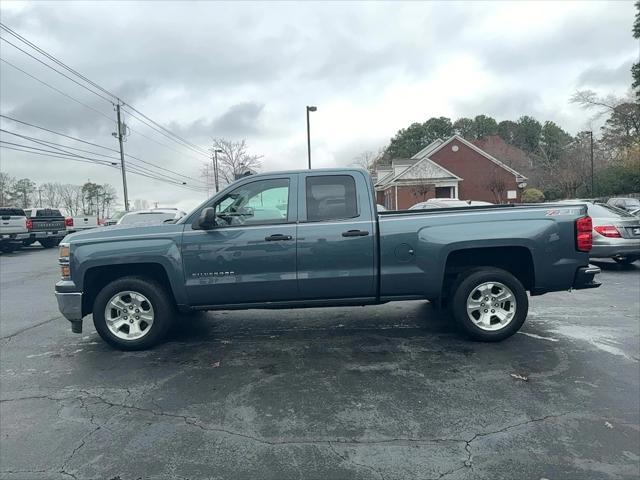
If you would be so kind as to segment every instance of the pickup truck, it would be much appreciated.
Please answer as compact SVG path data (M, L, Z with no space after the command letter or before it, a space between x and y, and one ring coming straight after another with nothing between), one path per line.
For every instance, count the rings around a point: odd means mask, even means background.
M21 208L7 207L0 207L0 251L9 253L19 249L22 245L22 241L27 235L26 217L24 212Z
M25 210L28 233L27 238L22 242L26 246L31 245L37 241L45 248L51 248L58 245L67 233L66 230L65 219L58 209L44 208L32 208Z
M147 226L116 226L71 234L60 245L59 261L62 279L54 287L60 311L71 323L72 332L81 333L83 317L92 313L96 330L107 343L124 350L145 349L161 341L174 321L179 321L174 312L209 310L373 305L392 301L426 299L450 308L452 317L467 335L483 341L499 341L516 333L527 317L529 292L532 296L554 291L599 287L593 278L601 270L588 264L593 229L584 205L500 205L403 211L376 211L374 186L367 172L357 169L335 169L259 174L239 179L175 223Z
M81 215L79 216L74 216L66 217L65 220L66 233L73 233L78 231L85 230L98 227L98 217L93 215Z

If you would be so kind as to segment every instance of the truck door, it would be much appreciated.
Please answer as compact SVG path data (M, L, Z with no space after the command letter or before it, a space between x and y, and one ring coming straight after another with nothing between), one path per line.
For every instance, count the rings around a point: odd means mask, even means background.
M221 197L202 207L214 207L217 225L209 230L194 229L191 223L185 226L183 237L182 253L187 294L191 303L195 305L213 305L292 300L297 300L296 263L296 227L297 211L296 198L297 174L256 179L252 181L250 177Z
M297 249L298 289L301 300L306 299L373 298L376 294L375 258L374 253L376 232L369 190L364 175L358 172L333 175L320 172L312 172L299 175L298 198L299 219Z

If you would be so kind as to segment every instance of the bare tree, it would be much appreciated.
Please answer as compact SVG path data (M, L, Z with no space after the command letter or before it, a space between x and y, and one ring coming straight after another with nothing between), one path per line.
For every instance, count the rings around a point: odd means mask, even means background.
M378 156L375 152L369 150L361 152L358 156L354 157L352 165L362 168L370 172L374 170L375 161Z
M421 201L425 201L429 193L433 192L435 190L435 186L431 183L423 182L413 186L411 190L413 195Z
M213 138L213 148L222 151L218 156L218 167L219 177L222 183L230 183L236 180L237 176L242 174L248 170L254 170L260 167L262 155L249 154L245 138L240 141L235 141L222 138Z
M83 199L82 186L70 184L59 185L60 201L60 205L66 210L68 214L72 216L80 214L82 211Z
M5 172L0 172L0 206L8 206L11 198L10 193L15 182L15 178L11 176Z
M63 205L61 205L61 187L60 183L54 183L48 182L40 185L39 189L42 197L43 204L54 208L58 208Z
M492 193L494 197L495 203L499 204L503 203L504 194L507 189L507 185L503 178L499 176L497 168L494 168L492 176L489 179L486 186Z

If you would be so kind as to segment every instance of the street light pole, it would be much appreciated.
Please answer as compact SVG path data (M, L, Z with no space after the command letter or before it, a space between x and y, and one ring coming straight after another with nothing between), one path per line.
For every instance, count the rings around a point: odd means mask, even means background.
M308 168L311 169L311 157L310 136L310 122L309 113L317 111L317 107L315 106L307 106L306 109L307 132L307 136L308 158Z
M594 184L594 148L593 135L593 131L590 131L590 150L591 172L591 197L595 197Z

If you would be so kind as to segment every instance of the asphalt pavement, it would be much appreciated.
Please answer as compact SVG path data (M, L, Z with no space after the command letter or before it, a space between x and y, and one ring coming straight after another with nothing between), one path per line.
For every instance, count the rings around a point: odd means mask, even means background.
M447 317L425 302L418 301L367 307L272 311L213 312L193 318L181 318L169 341L150 351L126 353L114 350L101 341L88 317L82 335L71 334L69 323L59 315L52 289L57 278L56 251L34 247L0 257L0 478L7 479L381 479L638 479L640 472L640 262L628 267L602 262L601 289L559 293L532 298L530 315L520 333L499 344L470 342L459 335Z

